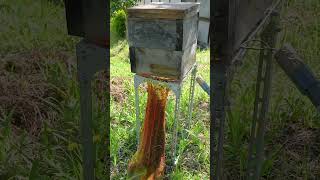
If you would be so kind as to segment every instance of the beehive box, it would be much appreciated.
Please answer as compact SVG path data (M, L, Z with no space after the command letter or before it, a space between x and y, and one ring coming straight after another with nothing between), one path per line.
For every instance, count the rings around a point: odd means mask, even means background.
M136 6L128 9L128 20L127 24L130 55L131 71L143 76L162 78L179 81L183 79L195 63L196 57L197 38L199 10L199 3L152 3L152 4Z

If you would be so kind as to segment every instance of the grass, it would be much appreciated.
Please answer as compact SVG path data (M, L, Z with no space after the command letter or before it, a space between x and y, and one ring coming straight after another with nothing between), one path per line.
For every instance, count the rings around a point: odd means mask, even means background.
M0 22L6 26L0 26L0 179L81 179L81 148L79 140L79 94L76 74L75 45L79 39L67 35L63 6L44 0L1 0L0 5ZM269 115L266 138L266 159L263 170L263 179L317 179L320 175L320 140L320 116L306 97L302 96L278 66L275 65L271 106ZM111 61L111 134L111 179L125 179L127 164L136 149L136 143L134 107L133 75L130 71L128 56L128 45L125 40L115 38L112 34ZM228 117L226 129L225 160L225 172L230 179L242 179L245 171L249 130L252 113L257 62L257 52L251 51L238 71L232 84L231 94L232 98L232 116ZM320 43L319 0L288 0L281 17L283 26L282 42L290 42L301 55L307 65L320 77L319 51ZM180 162L174 171L167 175L173 179L209 179L209 120L208 97L197 85L192 127L188 139L180 140ZM108 179L105 143L106 135L105 111L101 109L105 93L99 85L103 79L103 73L97 75L94 87L94 139L97 146L96 151L97 175L99 179ZM199 74L209 83L209 51L198 51ZM167 110L167 121L168 143L171 143L172 121L174 98L171 94ZM187 98L187 89L185 89L182 99L182 122L186 118ZM141 88L141 101L142 117L146 99L145 91Z
M263 179L317 179L320 175L320 158L319 153L320 145L317 137L320 132L320 116L316 109L306 97L301 94L276 63L274 65L271 104L267 126L266 139L266 159L263 168ZM229 179L243 179L244 177L246 164L250 122L252 118L256 76L257 70L257 62L258 53L250 51L247 55L242 66L238 68L236 75L233 81L231 90L232 104L232 115L228 117L227 124L227 132L225 150L226 161L225 164L225 173ZM317 77L320 77L319 51L320 45L320 27L319 14L320 2L311 0L305 1L285 1L281 16L282 29L281 38L281 44L285 42L291 43L301 56L306 64L313 70Z
M0 22L5 25L0 27L0 96L1 100L0 107L0 179L82 179L81 154L81 148L79 140L79 118L80 114L79 99L79 92L76 73L75 50L75 45L79 38L68 36L67 31L63 6L57 4L52 1L40 0L33 1L29 0L20 1L16 0L2 0L0 4ZM98 179L108 179L106 148L106 112L101 107L106 92L98 85L105 82L103 72L98 74L93 86L94 126L94 139L96 146L96 161L97 169L96 174Z
M133 75L130 69L130 62L128 57L129 49L126 39L120 39L114 35L115 33L111 31L111 43L111 67L110 75L111 77L111 127L111 160L112 164L111 169L111 179L125 179L128 162L136 150L135 114ZM198 86L196 86L195 95L195 102L192 123L193 125L189 132L189 137L185 139L181 139L179 143L180 162L174 171L166 176L172 179L209 179L209 108L209 96ZM174 106L175 102L172 92L169 97L166 114L167 128L167 143L166 154L168 155L171 151L171 139L173 131ZM197 59L199 75L209 82L209 50L202 51L197 50ZM188 90L190 82L189 79L185 83L182 98L181 110L182 117L180 121L184 125L187 119L188 97ZM143 119L147 97L145 88L140 88L140 102L141 116ZM113 41L113 38L118 39Z

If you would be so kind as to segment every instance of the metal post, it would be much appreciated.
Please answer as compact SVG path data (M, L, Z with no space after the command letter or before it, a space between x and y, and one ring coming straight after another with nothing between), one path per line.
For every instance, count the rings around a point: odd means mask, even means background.
M81 116L80 123L81 133L81 137L83 148L83 172L84 180L94 180L95 178L94 168L95 164L95 148L93 143L92 128L92 101L91 84L91 80L94 74L99 71L105 69L107 61L108 51L104 48L94 45L83 40L77 44L76 55L77 53L77 65L78 75L80 87L80 96Z
M190 129L190 126L192 118L192 114L194 98L195 85L197 70L197 65L195 65L194 69L192 71L190 84L189 99L188 116L187 129Z
M137 143L137 147L138 149L140 138L140 114L139 97L139 86L142 82L142 80L138 77L140 76L135 75L134 78L135 97L135 101L136 115L136 129Z
M248 156L248 167L246 177L250 180L258 180L260 177L262 167L264 160L264 141L265 129L270 98L272 77L273 53L272 48L276 47L277 33L279 30L279 13L273 11L272 15L271 20L269 24L263 32L261 36L262 41L261 46L259 61L258 74L257 78L256 91L256 95L254 108L253 121L252 123L250 140Z
M178 137L178 127L180 115L180 103L181 91L181 87L179 87L175 93L176 97L175 111L174 120L173 141L172 145L173 155L172 153L173 164L176 165L178 159L175 158L176 154L177 145Z
M211 175L212 179L216 179L218 180L223 179L223 155L224 133L225 117L226 115L225 108L227 100L226 88L227 86L227 65L222 60L216 59L211 63L212 67L211 79L213 80L212 84L212 88L210 94L212 94L210 102L213 110L212 115L212 120L210 126L210 142L211 146L210 161L215 163L217 167L211 167L212 170ZM217 142L217 148L215 143L216 139L216 132L218 132Z
M85 76L81 76L79 80L80 80L80 93L81 115L81 120L80 124L81 128L81 132L83 148L83 167L84 179L87 180L93 180L94 178L94 158L95 160L94 153L94 148L92 136L92 102L91 85L91 81L90 77Z

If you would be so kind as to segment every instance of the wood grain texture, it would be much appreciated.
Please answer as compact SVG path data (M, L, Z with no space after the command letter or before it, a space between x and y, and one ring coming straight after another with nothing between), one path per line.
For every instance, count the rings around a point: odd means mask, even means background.
M156 18L161 19L184 19L184 18L193 16L199 12L200 3L167 3L161 2L159 3L154 3L142 5L135 6L127 9L128 17L129 18L135 18L154 19Z
M193 16L193 17L180 20L154 19L132 18L128 18L127 27L128 25L128 41L130 47L142 47L159 49L176 50L178 51L182 50L196 42L197 38L198 26L198 16Z
M177 34L176 29L177 29L177 25L176 21L172 20L144 19L138 18L128 18L128 39L130 47L147 47L151 48L172 49L176 49L177 40L178 36L182 36L181 34Z
M181 59L182 61L183 52L181 51L169 51L161 49L138 48L137 48L134 48L135 52L136 68L136 70L135 70L137 74L148 74L154 76L158 76L170 78L177 79L180 77Z
M194 64L197 44L198 18L199 4L193 3L181 3L177 4L173 3L152 3L152 4L137 6L128 10L131 14L129 15L127 24L128 28L128 38L130 50L130 57L132 72L136 73L143 76L158 77L163 77L177 80L181 80ZM144 16L148 13L148 17Z
M191 68L194 64L196 60L196 49L197 45L195 44L182 51L171 51L160 49L138 48L131 48L131 50L135 52L131 53L134 57L129 58L136 63L134 63L135 67L134 72L144 76L148 75L149 76L162 77L179 80L183 79L187 72L189 72Z

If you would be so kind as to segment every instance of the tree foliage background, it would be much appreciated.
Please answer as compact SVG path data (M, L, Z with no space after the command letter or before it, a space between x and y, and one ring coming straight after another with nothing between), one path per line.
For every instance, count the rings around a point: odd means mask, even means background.
M127 8L132 6L136 4L139 0L111 0L111 16L114 16L115 12L117 12L119 10L125 10Z

